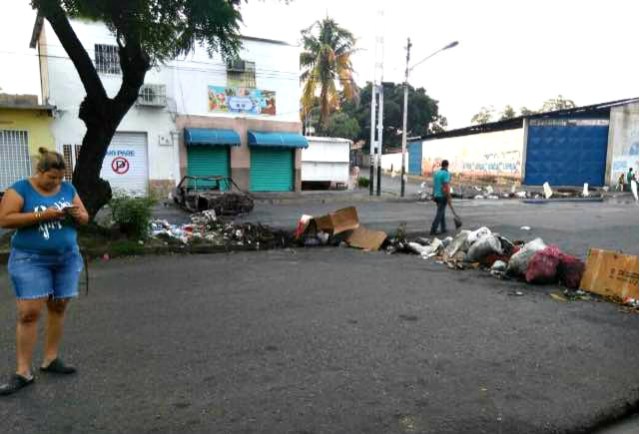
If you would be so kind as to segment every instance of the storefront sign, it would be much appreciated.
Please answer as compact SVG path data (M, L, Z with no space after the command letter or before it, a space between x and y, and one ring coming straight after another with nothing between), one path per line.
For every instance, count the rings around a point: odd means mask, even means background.
M257 115L276 115L276 102L275 91L243 88L234 88L218 86L208 86L208 111L214 112L243 113Z

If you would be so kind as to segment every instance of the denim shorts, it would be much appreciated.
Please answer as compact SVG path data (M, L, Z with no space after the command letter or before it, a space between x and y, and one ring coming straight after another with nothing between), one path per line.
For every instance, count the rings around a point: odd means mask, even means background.
M35 253L16 249L12 249L8 263L8 270L17 299L34 299L52 297L57 299L77 297L79 280L83 267L83 260L78 249L69 250L61 253Z

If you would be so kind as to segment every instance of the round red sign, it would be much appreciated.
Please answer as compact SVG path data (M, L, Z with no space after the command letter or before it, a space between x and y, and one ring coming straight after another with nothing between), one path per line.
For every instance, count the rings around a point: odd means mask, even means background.
M121 175L126 174L129 170L130 165L127 159L123 157L117 157L112 160L111 167L112 165L112 170L117 174Z

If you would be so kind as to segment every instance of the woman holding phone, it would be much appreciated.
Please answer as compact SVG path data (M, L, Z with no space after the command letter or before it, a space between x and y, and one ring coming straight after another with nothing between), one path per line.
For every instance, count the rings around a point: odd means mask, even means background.
M8 270L17 300L16 355L17 369L6 384L0 385L0 395L9 395L33 383L34 377L31 367L33 351L37 340L37 324L45 305L47 310L46 332L43 361L40 367L41 371L54 374L72 374L76 369L64 363L57 355L62 336L65 311L70 300L78 295L78 284L83 265L77 242L76 224L86 224L90 218L72 183L63 181L66 165L62 155L40 147L40 155L35 176L18 181L6 190L0 206L0 227L16 230L11 241L11 252L8 264Z

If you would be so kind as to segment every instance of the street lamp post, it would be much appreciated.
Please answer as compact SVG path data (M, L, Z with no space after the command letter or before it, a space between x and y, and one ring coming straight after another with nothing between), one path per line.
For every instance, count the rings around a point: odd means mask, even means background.
M409 67L410 53L410 49L412 45L409 37L407 40L407 48L404 89L403 120L402 148L401 169L401 197L404 197L405 193L405 167L406 157L407 135L408 102L408 84L409 72L419 65L442 51L452 48L458 45L459 41L455 41L436 51L418 62L411 67Z

